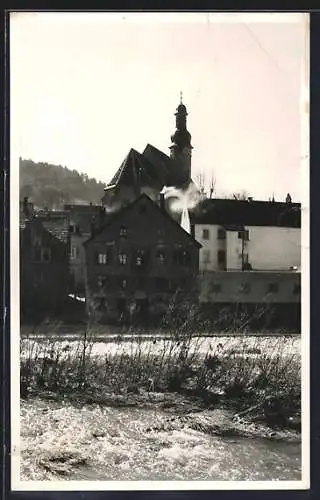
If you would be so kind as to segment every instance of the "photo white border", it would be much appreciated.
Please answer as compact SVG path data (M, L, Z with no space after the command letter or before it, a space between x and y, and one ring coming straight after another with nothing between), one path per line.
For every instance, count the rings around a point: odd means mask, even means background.
M19 114L14 102L10 102L10 257L10 273L11 277L10 290L11 306L10 319L11 393L10 397L11 409L11 491L115 491L224 490L301 490L310 488L310 377L309 370L310 348L310 312L309 225L309 89L310 85L309 70L310 53L309 48L309 13L303 13L197 13L162 13L114 12L110 14L110 22L124 17L133 21L157 22L166 20L168 22L199 22L200 18L205 22L296 22L299 16L304 17L305 29L305 55L302 76L301 108L302 118L302 138L301 183L303 188L301 197L302 217L301 239L302 319L301 346L302 350L302 475L301 481L64 481L20 481L20 474L20 343L20 296L19 253L19 137L14 136L14 124ZM52 15L53 22L60 22L59 16L66 13L62 11L58 13L45 13ZM96 15L98 21L102 14L93 11L89 15ZM12 15L18 15L18 10Z

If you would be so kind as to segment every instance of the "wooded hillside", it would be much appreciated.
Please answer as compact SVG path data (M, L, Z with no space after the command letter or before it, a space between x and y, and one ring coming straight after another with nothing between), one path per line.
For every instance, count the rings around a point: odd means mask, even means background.
M20 201L23 197L28 196L35 206L41 208L45 207L59 209L66 203L78 202L99 204L103 195L105 184L93 178L89 178L87 174L80 173L75 170L71 170L66 167L48 164L49 163L37 163L30 160L20 159Z

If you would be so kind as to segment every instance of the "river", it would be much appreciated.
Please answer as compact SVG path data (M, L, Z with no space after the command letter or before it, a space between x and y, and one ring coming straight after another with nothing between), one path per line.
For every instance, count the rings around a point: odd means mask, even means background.
M275 481L280 480L293 481L301 479L301 446L299 441L272 440L264 438L219 437L208 432L191 429L188 424L182 424L176 413L157 408L119 408L87 406L81 408L53 403L30 401L22 405L21 422L23 448L22 459L22 479L56 479L100 481L163 480L257 481ZM56 466L62 450L76 463L76 455L80 455L79 466L74 466L63 476L49 475L47 471ZM206 411L205 418L217 423L221 422L229 418L228 412L219 409ZM188 414L190 421L201 418L201 413ZM45 464L46 468L39 471L39 463ZM64 458L62 466L68 465Z

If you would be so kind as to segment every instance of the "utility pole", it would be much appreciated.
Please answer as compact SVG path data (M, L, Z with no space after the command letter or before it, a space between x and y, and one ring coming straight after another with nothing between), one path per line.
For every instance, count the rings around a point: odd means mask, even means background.
M245 232L244 227L241 232L241 246L242 244L241 253L242 269L243 272L244 270L244 246L245 242L244 244L245 238Z

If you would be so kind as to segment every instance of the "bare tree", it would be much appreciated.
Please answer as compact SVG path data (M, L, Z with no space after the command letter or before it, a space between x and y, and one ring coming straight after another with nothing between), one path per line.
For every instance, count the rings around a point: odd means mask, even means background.
M233 193L233 198L239 200L248 200L250 198L250 194L245 190L241 190L241 191Z
M215 191L216 183L216 178L213 172L210 174L205 173L203 169L195 176L195 180L199 187L200 192L201 194L206 196L207 197L212 198Z

